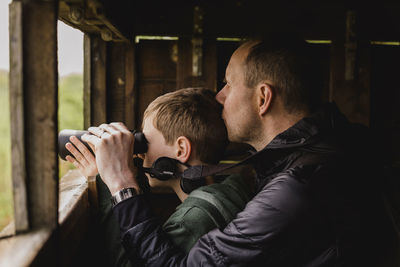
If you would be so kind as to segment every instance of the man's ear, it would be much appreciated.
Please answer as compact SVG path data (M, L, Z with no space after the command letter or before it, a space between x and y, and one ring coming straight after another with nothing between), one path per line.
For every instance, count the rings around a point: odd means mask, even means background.
M274 96L272 88L268 83L262 82L264 83L260 83L257 88L258 92L258 107L259 115L262 116L266 114L270 109L271 107L272 99Z
M183 163L186 163L189 159L191 154L192 148L190 140L186 137L185 136L181 136L179 137L178 137L175 143L176 152L176 159Z

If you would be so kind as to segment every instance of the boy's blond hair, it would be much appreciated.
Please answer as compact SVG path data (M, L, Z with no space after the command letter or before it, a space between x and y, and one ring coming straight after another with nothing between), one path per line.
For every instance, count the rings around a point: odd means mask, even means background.
M189 139L192 145L192 153L200 160L205 163L213 164L217 163L223 156L228 141L227 136L227 131L223 120L221 116L222 111L222 107L215 99L215 93L209 90L202 88L185 88L160 96L150 103L144 113L144 120L149 117L154 115L153 120L154 127L160 131L169 145L173 143L180 136L184 136Z

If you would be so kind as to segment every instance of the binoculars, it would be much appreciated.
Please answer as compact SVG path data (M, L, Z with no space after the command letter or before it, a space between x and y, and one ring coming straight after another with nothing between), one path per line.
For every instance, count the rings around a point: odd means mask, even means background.
M94 155L94 153L90 147L87 143L81 140L82 135L83 135L90 132L82 130L76 130L66 129L59 132L58 141L58 147L59 155L61 159L66 160L66 156L69 155L73 157L73 156L65 147L66 143L70 142L69 138L72 136L76 136ZM134 134L134 154L141 154L146 152L148 148L147 145L147 141L143 133L142 132L133 130L134 131L130 131Z

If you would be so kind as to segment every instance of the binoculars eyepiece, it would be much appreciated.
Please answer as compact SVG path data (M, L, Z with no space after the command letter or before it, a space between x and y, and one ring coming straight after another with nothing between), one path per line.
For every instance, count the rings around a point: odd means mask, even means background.
M82 130L76 130L66 129L59 132L58 141L58 147L59 155L61 159L66 160L66 156L68 155L73 156L65 147L66 143L70 142L69 138L72 136L76 136L90 151L94 154L89 145L85 142L81 140L82 135L90 132ZM133 130L132 132L134 135L134 154L141 154L146 152L148 148L147 145L147 141L143 133L142 132Z

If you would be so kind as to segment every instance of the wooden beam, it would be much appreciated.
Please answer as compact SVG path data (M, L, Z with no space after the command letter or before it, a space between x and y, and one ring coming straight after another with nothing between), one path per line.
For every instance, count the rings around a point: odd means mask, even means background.
M86 34L84 38L84 124L86 129L91 126L97 126L103 123L115 121L125 122L128 128L134 129L134 104L133 100L134 90L134 62L133 49L132 45L124 43L107 43L97 36L91 36ZM90 203L95 210L97 206L97 193L95 177L89 177L88 182L89 196Z
M191 83L187 81L189 76L191 76L192 66L191 40L191 38L189 37L180 37L178 41L178 50L177 73L176 81L177 85L177 89L183 88L187 87Z
M22 17L22 2L12 2L9 7L10 47L10 109L11 129L12 167L13 194L14 198L14 214L15 232L21 232L29 229L28 211L26 175L25 148L24 102L23 83L23 66Z
M92 83L91 76L92 78L91 71L92 68L91 63L91 44L90 37L88 34L84 34L84 46L83 44L84 50L84 57L83 80L84 84L83 89L83 98L84 120L84 129L86 129L91 126L91 87Z
M106 42L100 38L96 36L91 38L91 60L92 64L91 73L92 80L91 95L91 123L96 126L107 121L106 89L106 65L107 61L106 52Z
M124 121L125 101L125 83L126 85L125 76L125 45L122 43L115 43L109 42L107 46L107 108L108 106L107 114L108 122L120 122Z
M11 101L14 105L11 109L12 116L18 120L11 120L12 136L12 145L19 147L18 152L14 148L12 158L18 162L23 162L19 167L13 162L13 177L18 203L22 205L16 207L18 221L28 212L29 224L32 228L47 226L53 228L58 225L58 173L57 140L58 77L57 66L57 15L58 1L30 1L18 2L14 1L10 7L13 18L9 18L12 25L10 34L11 44L15 48L11 48L10 62L12 63L10 81ZM26 188L27 212L22 195L24 190L21 185L26 178ZM17 223L17 231L27 230L26 220ZM20 105L23 100L24 106Z
M131 44L123 43L113 43L109 42L107 50L107 89L108 87L107 96L107 104L108 110L107 117L109 122L124 122L128 128L133 129L135 125L134 98L135 93L134 86L135 82L134 67L134 48Z
M36 265L33 263L38 261L38 256L43 247L46 247L46 244L51 242L55 238L52 238L54 232L49 228L41 228L29 232L20 234L15 236L11 238L4 239L0 239L0 266L59 266L54 264L54 262L49 262L49 259L44 259L42 256L42 260L41 264L36 263Z
M106 53L106 42L97 36L85 34L84 37L84 124L85 130L91 126L97 126L103 123L107 122L107 103L106 99L107 95L106 74L106 64L107 60ZM94 210L97 210L98 205L97 198L97 191L95 177L88 177L88 193L90 202Z
M243 1L165 1L157 0L153 1L135 1L135 7L130 14L136 35L154 35L175 36L190 35L192 32L191 21L192 23L191 12L194 5L202 4L206 15L204 22L204 36L233 37L260 35L267 32L296 32L308 39L332 40L338 32L344 33L338 26L342 23L341 18L343 11L350 8L357 8L360 13L369 20L364 29L367 33L370 40L398 40L400 33L398 25L400 10L400 2L391 0L375 1L370 3L357 4L353 1ZM279 21L279 23L267 23L266 18L266 11L268 15L268 21ZM116 16L120 15L115 8Z
M91 126L97 126L103 123L107 122L106 85L106 43L101 38L97 36L85 35L84 42L84 111L85 117L84 124L86 129Z
M57 226L58 222L58 158L57 154L58 122L57 118L58 104L57 28L57 19L58 1L31 1L23 6L23 41L24 51L23 55L24 65L24 71L25 119L27 173L29 188L29 215L32 228L47 225L53 227Z
M216 42L216 38L209 38L203 39L202 50L203 48L202 55L203 64L202 71L202 76L197 76L193 75L193 52L192 37L180 37L178 43L178 52L177 75L177 89L189 87L204 87L214 91L216 91L217 83L217 65Z
M176 84L177 70L177 55L178 45L176 40L143 40L136 44L135 50L137 69L137 78L136 80L138 85L135 93L137 97L136 106L135 108L136 114L135 118L137 127L141 125L141 121L143 114L149 103L159 96L168 92L175 91L177 88Z
M126 45L125 64L125 120L126 126L130 129L138 129L138 126L136 124L137 119L136 118L136 112L137 108L136 108L138 93L136 86L136 81L137 75L136 77L135 47L132 45Z
M330 101L334 101L342 112L347 116L350 121L369 125L370 119L370 42L359 35L356 27L357 21L357 14L349 11L346 15L346 22L342 25L346 32L333 40L331 51L330 97Z
M79 252L81 245L86 238L89 230L90 215L94 214L94 209L89 205L90 201L89 196L88 187L90 183L86 184L86 178L81 175L77 169L68 172L60 181L60 191L59 195L60 201L60 211L59 222L60 226L59 237L59 246L60 250L58 254L60 266L73 266L73 263L77 261L76 256Z

